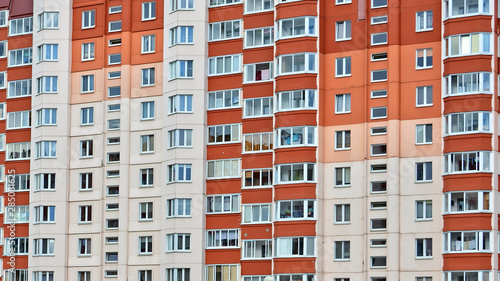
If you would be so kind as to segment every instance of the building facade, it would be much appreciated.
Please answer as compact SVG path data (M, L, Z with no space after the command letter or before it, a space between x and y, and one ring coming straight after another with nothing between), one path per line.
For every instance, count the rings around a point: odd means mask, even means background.
M498 184L499 163L498 34L499 2L490 0L405 1L401 0L48 0L0 0L0 244L2 255L0 278L7 281L101 280L174 281L262 281L270 275L275 281L385 281L394 280L499 281Z

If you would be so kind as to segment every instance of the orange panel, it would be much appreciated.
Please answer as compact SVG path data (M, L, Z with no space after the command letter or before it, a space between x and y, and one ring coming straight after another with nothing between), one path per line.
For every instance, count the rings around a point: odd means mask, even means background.
M443 254L443 271L460 271L475 270L473 271L482 270L492 270L491 263L492 254L483 253L465 254L461 254L456 253L452 254Z
M275 114L275 127L277 128L294 126L298 126L311 125L313 126L317 125L316 116L316 110L299 110L301 111L287 112L281 112Z
M234 5L230 5L217 7L209 8L209 22L213 22L226 21L231 20L240 19L244 12L243 8L243 4L238 4Z
M13 99L9 99L7 100L7 104L8 112L23 111L30 110L31 108L31 97L27 96L29 97L25 97Z
M459 112L482 111L492 111L491 103L492 95L484 94L477 94L475 95L466 95L462 96L446 97L444 100L444 114L455 113Z
M28 173L30 172L29 161L30 160L23 160L21 161L8 161L6 162L5 173L6 175L13 174L21 174ZM24 139L22 140L18 140L21 141L29 141L29 139ZM17 194L16 192L16 197L19 194L23 194L22 192L18 192ZM30 192L26 192L27 195Z
M223 40L221 41L209 42L208 47L208 55L209 57L220 56L225 55L238 54L242 53L243 43L243 39L239 38L237 39Z
M316 147L299 147L295 148L282 148L275 150L275 164L295 163L302 162L316 162Z
M243 130L243 134L255 133L264 132L272 132L273 130L273 117L263 117L261 118L252 118L244 119L242 120Z
M227 248L229 249L213 249L207 250L205 251L206 257L206 263L207 265L212 264L236 264L240 262L240 256L241 258L240 249L231 249Z
M272 188L258 188L256 189L242 189L241 192L242 196L242 200L241 203L244 204L249 204L267 202L272 202L272 194L273 196Z
M318 0L306 0L304 1L293 2L283 3L283 2L276 6L276 16L277 20L280 19L297 17L310 15L313 16L317 16L317 10Z
M465 135L449 136L444 138L444 146L443 153L456 152L464 151L487 150L492 151L491 143L492 135L490 134L471 134L469 135Z
M226 159L239 158L241 157L242 149L242 144L240 143L235 143L233 144L229 144L211 145L207 146L207 160Z
M217 110L211 111L207 111L207 124L208 126L215 125L228 124L241 123L242 113L242 109L240 108L234 108L236 109Z
M156 1L156 16L154 20L142 21L142 2L148 2L151 0L143 1L134 0L132 1L131 10L128 5L123 7L124 9L122 12L122 18L124 22L122 24L122 28L124 25L127 29L125 30L131 30L134 32L141 31L152 30L156 29L161 30L163 29L163 19L164 3L168 3L165 1ZM128 19L132 19L131 21Z
M468 56L452 58L448 58L444 60L444 68L443 75L446 76L450 74L483 71L491 72L491 56L487 55L476 55L474 56Z
M242 154L242 169L251 169L266 168L270 168L273 166L272 161L273 161L273 157L272 153L262 153L260 154Z
M245 14L243 15L244 23L244 28L247 29L252 29L262 27L269 27L274 26L274 11L267 11L269 12L264 12Z
M245 225L241 225L241 235L242 239L249 239L247 240L256 239L272 239L272 225L270 224L249 224Z
M241 181L240 177L235 179L229 179L211 180L207 180L207 195L215 194L219 194L240 193L241 191Z
M244 49L243 52L243 63L246 64L250 64L254 63L274 61L274 50L273 46L268 46L270 47L254 48Z
M316 78L317 80L317 74L298 74L296 75L288 75L280 76L276 77L276 92L305 89L316 89L317 87Z
M304 199L316 199L316 184L304 183L300 184L291 184L275 185L275 194L274 200L277 201L281 200Z
M471 17L462 17L453 19L449 19L444 22L444 37L456 34L461 34L475 32L492 32L491 25L491 16L475 16ZM438 12L434 14L439 14Z
M132 33L131 36L131 40L126 40L132 42L131 47L131 51L130 64L135 65L150 63L158 62L162 62L163 58L163 33L164 33L162 29L155 30L148 30L148 31ZM153 53L141 54L141 44L136 42L141 42L142 36L155 34L155 52ZM122 54L122 59L122 64L126 64L127 62L123 60L124 54ZM129 51L130 46L126 46L128 47Z
M273 83L272 81L270 82L255 83L243 84L243 98L247 99L249 98L268 97L272 97L274 92L273 91Z
M303 221L286 221L280 222L282 221L275 222L274 237L283 237L304 236L316 236L316 232L315 229L316 225L316 221L307 221L301 220Z
M72 72L86 71L90 70L103 68L107 63L107 58L105 52L108 48L104 48L109 44L103 37L97 37L95 38L89 38L82 40L72 40ZM95 49L94 55L94 59L87 61L82 61L82 43L92 43L93 41ZM122 48L121 46L112 47L115 51L110 53L120 52ZM122 42L123 45L123 39Z
M426 0L428 1L409 2L405 1L401 1L401 12L400 14L388 12L388 17L389 23L395 20L401 20L401 44L406 45L417 44L429 42L441 42L441 6L439 1ZM434 27L432 31L420 32L415 32L416 28L416 20L406 20L409 19L414 19L417 12L423 11L426 10L433 10L433 25ZM371 11L370 14L373 16Z
M467 174L447 175L443 176L443 192L456 191L479 190L491 190L492 178L492 173L472 173L471 174Z
M491 222L492 214L490 213L472 213L470 214L461 214L443 215L444 224L443 225L443 232L452 231L479 230L492 230Z
M107 23L101 19L105 18L106 13L107 15L106 7L102 4L102 0L101 3L95 3L99 5L95 5L91 6L90 3L83 7L73 8L73 30L72 34L73 36L73 40L95 37L99 37L104 35L107 30ZM95 15L95 27L87 29L81 29L82 25L82 12L91 10L96 10Z
M284 40L280 40L276 42L276 55L290 54L294 53L309 52L317 52L317 37L304 37L302 38L293 38Z
M242 74L231 74L233 75L228 75L218 76L208 77L208 91L213 91L229 89L236 89L241 88L242 79Z
M278 274L283 273L283 274L296 273L315 273L315 258L274 258L274 274Z
M6 136L6 141L7 143L26 142L30 141L31 137L31 131L28 127L27 129L18 129L14 131L16 132L7 131ZM26 165L27 163L29 166L29 160L18 160L21 161L28 161L23 163ZM31 153L34 154L33 150ZM13 161L8 161L11 162Z
M267 260L243 261L242 259L241 264L241 275L268 275L266 276L272 275L272 262L271 260Z
M240 228L240 224L241 220L240 218L240 214L238 213L236 214L233 213L229 214L212 214L206 215L206 229L227 229Z
M9 67L8 72L7 78L9 81L18 80L24 79L28 79L32 78L32 70L31 65L27 66L23 66L10 68Z
M32 34L28 34L26 35L17 35L14 37L8 37L8 50L12 50L16 49L23 48L33 47L32 36ZM36 55L35 56L36 51L34 47L33 52L33 61L35 61ZM31 67L31 66L32 65L28 66Z

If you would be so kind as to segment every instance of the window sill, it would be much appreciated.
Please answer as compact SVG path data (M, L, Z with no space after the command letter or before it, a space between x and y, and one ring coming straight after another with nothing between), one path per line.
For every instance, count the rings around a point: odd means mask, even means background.
M417 219L419 218L415 219L415 222L424 222L431 221L434 219L430 218Z
M348 41L352 40L352 38L337 38L336 37L335 42L339 42Z
M138 253L139 256L152 256L153 255L152 252L149 252L145 253Z
M415 184L422 184L431 183L434 181L432 180L421 180L419 181L415 181Z
M335 148L334 151L350 151L351 150L350 146L349 148Z
M417 30L414 32L418 33L423 32L433 31L433 28L429 28L427 29L423 29Z
M334 225L349 225L352 223L348 222L334 222Z
M432 66L427 66L425 67L416 67L415 69L416 71L421 70L426 70L431 69L434 67Z
M272 222L270 221L266 222L241 222L241 225L249 225L264 224L272 224Z
M262 83L267 82L272 82L274 81L274 77L273 79L264 80L252 81L245 81L244 80L243 85L250 84Z
M351 74L347 74L345 75L335 75L335 78L339 78L350 77L353 75Z
M279 218L275 219L275 222L284 222L297 221L302 220L313 221L318 220L314 217L315 218L307 217L299 217L295 218Z
M426 145L430 145L434 144L431 142L425 142L423 143L415 143L416 146Z
M418 105L418 104L414 107L418 108L421 107L419 108L426 107L431 107L434 105L432 104L426 104Z
M431 256L429 257L415 257L416 260L429 260L434 258Z
M352 260L348 259L334 259L334 262L349 262Z

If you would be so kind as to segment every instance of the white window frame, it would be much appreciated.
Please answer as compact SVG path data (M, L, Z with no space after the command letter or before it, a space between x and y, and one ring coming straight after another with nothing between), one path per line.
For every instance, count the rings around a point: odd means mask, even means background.
M335 41L342 41L351 40L352 38L352 27L351 20L345 20L343 21L337 21L335 24Z
M276 66L275 70L276 72L276 76L285 75L292 75L306 73L317 73L318 65L316 53L296 53L292 54L288 54L279 56L276 59ZM303 61L304 63L301 68L301 64L297 65L295 61ZM290 65L289 69L287 69L286 65ZM285 60L290 62L284 63Z
M170 62L169 65L169 80L180 79L190 79L194 77L194 64L193 60L175 60L177 61Z
M289 184L307 182L316 183L316 167L315 163L291 163L289 164L280 164L275 166L275 184ZM285 175L288 174L287 179L282 176ZM298 174L293 175L295 170ZM285 171L285 167L288 167ZM286 174L281 175L285 172ZM302 174L299 172L302 171ZM293 177L297 177L294 179Z
M155 34L151 34L147 35L143 35L141 38L141 54L154 53L155 51L155 46L156 42L155 38Z
M316 92L315 90L304 89L300 90L280 92L276 93L276 112L290 111L303 110L312 110L317 109Z
M487 172L491 172L492 170L491 166L492 162L491 151L470 151L466 152L459 152L447 153L443 155L444 159L444 174L457 174L470 173ZM452 162L457 160L457 163L462 163L456 165Z
M189 233L173 233L171 234L167 234L166 237L167 245L166 252L190 252L191 250L191 234ZM208 244L208 239L207 242Z
M218 91L208 92L207 97L207 110L216 110L234 108L241 108L241 89L232 89L230 90L224 90Z
M335 131L335 148L333 148L337 151L344 150L350 150L351 148L351 130L343 130L341 131Z
M415 241L416 246L415 251L415 255L416 259L431 259L432 257L432 238L416 238ZM422 251L419 255L419 245L423 246L422 247Z
M350 92L345 94L336 94L335 97L335 114L342 114L351 113L351 96Z
M418 145L425 145L432 144L433 142L433 124L418 124L416 125L415 126L416 132L415 134L416 138L415 144Z
M242 206L242 219L241 224L264 224L272 222L271 214L272 208L271 204L246 204Z
M351 222L351 204L335 204L334 207L334 224L350 224Z
M348 57L340 57L335 59L335 77L347 77L351 76L352 69L351 66L351 58L350 56Z
M86 11L83 11L82 14L82 29L94 28L95 26L95 21L96 17L95 16L96 10L90 10Z
M228 75L230 74L241 73L241 69L242 55L240 54L233 54L229 55L213 57L208 57L208 76ZM226 69L228 65L230 69ZM189 77L189 75L186 76Z
M173 164L167 166L167 173L168 171L167 179L167 183L174 183L191 182L192 180L192 164Z
M141 16L142 14L141 20L143 21L147 21L156 19L156 3L155 1L151 1L149 2L142 2L142 9Z
M379 33L372 33L371 36L371 46L383 45L388 44L388 33L386 32L383 32ZM385 35L385 39L384 41L384 37ZM377 42L374 41L377 40ZM379 37L381 38L378 38Z
M350 241L334 241L334 261L350 261Z
M188 198L175 198L173 199L168 199L167 202L167 218L178 217L191 217L191 202L192 200Z
M432 182L432 162L428 161L430 162L416 162L415 165L415 182L419 183L420 182L424 183L427 182Z
M13 98L31 96L32 92L32 79L22 79L24 80L19 80L9 81L8 84L7 98Z
M241 159L223 159L221 160L213 160L207 161L207 180L227 178L241 178L240 172L241 168ZM229 168L225 167L228 166Z
M335 170L335 182L334 187L350 187L351 185L351 167L336 167Z
M304 237L278 237L274 239L275 258L294 257L315 257L316 253L315 249L316 247L316 237L310 237L306 236ZM293 246L294 244L299 246L295 248Z
M276 40L292 38L303 37L313 37L318 36L318 22L317 17L311 16L306 16L304 17L300 17L281 19L277 21L276 28L277 29L276 36Z
M173 28L172 27L169 31L170 35L170 40L169 42L170 46L179 45L189 44L193 44L194 42L194 26L177 26Z
M433 48L426 48L424 49L417 49L416 52L416 61L415 63L416 69L428 69L433 67ZM422 58L422 65L419 65L419 59ZM430 62L428 61L429 57L430 57ZM429 55L430 52L430 56Z
M239 229L221 229L215 230L211 229L206 231L206 249L215 249L236 248L240 248L240 241Z
M491 195L490 191L479 190L475 191L463 191L447 192L443 194L444 206L444 214L469 213L491 212Z
M221 195L217 195L207 195L206 197L207 207L206 214L211 214L232 213L240 213L240 194L223 194Z
M417 86L416 89L416 107L425 107L432 106L433 104L433 86Z
M225 21L215 22L209 23L208 28L208 42L212 42L224 40L228 40L240 38L242 37L242 21L239 19L235 20ZM229 33L228 28L230 31Z
M416 12L415 16L416 20L416 32L420 32L429 31L433 30L433 13L432 9L427 11L420 11Z

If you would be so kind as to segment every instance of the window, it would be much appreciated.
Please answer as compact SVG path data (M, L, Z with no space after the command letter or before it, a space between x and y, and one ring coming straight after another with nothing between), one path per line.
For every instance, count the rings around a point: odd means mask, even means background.
M149 120L154 119L155 112L154 101L150 101L148 102L141 102L141 120Z
M263 81L272 81L273 79L273 63L271 62L263 62L265 63L250 64L244 65L245 69L244 80L245 83L249 83Z
M240 142L240 124L229 124L225 125L208 126L208 144L218 144L225 143Z
M375 107L371 108L371 119L380 119L387 118L387 107Z
M242 249L243 253L242 259L265 259L272 258L272 240L244 240ZM263 281L263 278L253 278L248 277L250 281ZM242 280L247 280L244 276Z
M86 108L81 108L81 125L92 125L93 123L93 115L94 109L93 107L90 107Z
M110 112L115 112L120 111L120 104L109 104L107 107L107 111Z
M244 102L244 117L252 117L271 116L272 114L273 103L273 98L271 97L263 97L265 98L246 99Z
M5 72L0 72L0 89L5 89L6 87L6 79L7 81L6 77L7 73Z
M79 206L79 213L80 217L79 222L82 223L90 223L92 220L92 207L91 205L88 205L84 206Z
M207 230L207 234L206 247L207 249L214 248L230 248L239 247L239 234L237 229L233 230L229 229L230 230Z
M337 94L339 95L335 95L335 114L348 113L352 112L351 111L351 94Z
M344 57L340 58L336 58L336 62L335 64L336 68L336 72L335 77L342 77L351 76L351 57Z
M433 52L432 48L428 48L426 49L417 49L416 52L416 69L421 69L432 68L433 64Z
M109 22L108 29L109 32L114 32L121 31L122 23L121 21L111 21L113 22Z
M8 51L7 45L7 41L0 41L0 58L3 58L7 56L7 49Z
M430 11L426 11L416 12L416 30L417 32L422 31L428 31L433 29L433 12L431 9Z
M194 41L194 27L192 26L176 26L178 27L171 28L170 31L170 45L185 44L192 44ZM154 36L153 39L154 41Z
M153 218L153 202L140 202L139 205L139 221L151 221Z
M315 164L311 163L297 163L295 164L284 164L276 166L277 177L276 182L278 184L290 183L299 182L315 182Z
M311 145L316 145L316 127L310 126L302 126L298 127L278 128L277 131L277 136L278 147L302 146Z
M275 247L275 257L284 257L311 256L315 256L315 237L279 237L275 239L274 243Z
M88 271L78 271L77 273L78 279L78 281L88 281L92 280L90 278L91 275L89 274L92 272Z
M271 10L275 7L271 4L271 0L247 0L246 2L245 0L246 8L246 13L259 12L265 11L267 10ZM240 1L235 1L238 2Z
M478 151L476 152L460 152L450 153L444 154L444 170L445 174L461 173L474 172L491 172L491 165L490 160L491 156L491 152L485 151Z
M106 252L105 255L105 262L108 263L114 263L118 262L118 253L116 252Z
M351 182L351 168L349 167L342 167L338 168L335 168L335 187L343 187L350 186Z
M387 7L387 0L371 0L371 8Z
M28 223L29 221L29 206L5 206L5 210L4 221L6 223Z
M432 124L424 124L422 125L416 125L416 144L432 144L432 137L433 133L432 128L433 128Z
M170 0L170 10L173 11L182 10L186 10L193 9L194 7L193 2L195 1L193 0ZM211 0L211 2L215 1L220 2L224 0Z
M29 191L30 189L30 174L9 174L6 176L6 180L7 184L4 184L6 193L12 191ZM1 201L0 203L0 208L1 206Z
M445 38L446 46L445 51L445 57L462 56L466 55L485 54L491 54L492 50L491 45L491 33L472 33L470 34L453 35Z
M190 217L191 215L191 199L170 199L168 200L167 201L167 218L170 217Z
M377 16L371 17L371 25L375 25L387 23L388 21L388 17L387 15L383 15L381 16Z
M53 173L51 174L35 174L35 190L55 190L55 174Z
M371 44L372 46L376 45L380 45L387 44L388 42L388 33L386 32L382 32L384 33L375 33L371 34Z
M91 28L95 27L95 10L89 10L91 11L86 11L82 12L82 29Z
M276 108L277 111L286 111L304 109L315 109L316 107L315 90L298 90L294 91L281 92L277 93L276 100L277 101Z
M117 219L106 219L106 229L118 229L119 227L119 220Z
M350 259L350 241L335 241L334 245L335 249L335 255L334 260L337 261L349 261Z
M153 251L153 240L152 236L139 236L139 254L142 255L151 255Z
M245 30L245 47L247 48L254 47L271 46L274 42L274 28L272 27L265 27L263 28L259 28L255 29ZM263 1L261 0L256 0L259 1Z
M283 19L278 21L278 26L277 39L283 39L295 37L310 36L317 36L316 17L299 17L295 18Z
M10 22L8 30L9 30L9 36L21 35L25 34L29 34L33 32L33 17L25 17L23 18L15 19L8 21Z
M228 90L212 92L208 92L208 109L224 109L231 108L240 107L240 92L239 88L234 90Z
M490 133L490 112L464 112L462 113L453 113L445 115L445 135L454 135L470 133L480 133L478 132Z
M490 93L493 91L490 85L491 73L483 72L477 72L479 73L474 73L452 74L445 77L445 96L451 96L467 94Z
M416 87L416 106L419 107L428 106L432 106L433 104L433 86L423 86L419 87Z
M486 281L491 280L490 277L490 272L488 271L469 271L463 272L465 271L447 271L449 272L444 272L444 280L455 280L459 281L476 280L484 280Z
M92 184L93 174L91 173L80 173L80 191L91 190L93 185Z
M347 21L340 21L336 22L336 41L340 41L349 40L351 39L351 21L349 20L345 20Z
M370 205L370 209L373 210L382 210L387 209L387 202L385 201L379 201L377 202L371 202Z
M58 59L58 44L44 44L37 47L38 55L38 60L39 62L44 61L57 61Z
M466 16L470 16L480 14L491 14L490 5L490 0L476 0L472 1L456 0L448 0L443 3L445 3L445 18L450 18Z
M27 255L28 253L28 238L5 238L4 253L5 256L20 255ZM10 280L14 280L16 279L12 279ZM23 280L27 280L27 277L26 279Z
M387 257L385 256L374 256L370 257L370 267L373 268L385 268L387 264Z
M122 11L122 6L111 6L113 7L109 7L109 14L121 13Z
M154 34L152 35L146 35L142 36L141 45L141 53L154 53L155 51L155 36Z
M104 275L105 279L106 278L118 277L118 271L116 270L105 270Z
M80 157L83 158L92 157L93 155L93 140L83 140L81 141L80 142Z
M444 232L444 253L470 252L486 252L491 251L491 231L457 231L453 232ZM431 254L432 256L432 249Z
M155 83L155 69L153 68L149 68L145 69L141 69L141 87L149 86L153 86Z
M55 158L56 156L56 141L38 141L40 142L36 142L36 158Z
M43 76L38 78L37 79L37 94L48 93L57 93L58 76ZM20 83L15 85L15 94L13 91L11 94L11 89L9 89L9 97L12 93L12 97L23 96L23 92L26 95L31 95L31 81L30 81L25 89L25 83L22 82L26 80L19 80ZM9 86L10 88L10 83Z
M432 200L425 200L423 201L419 200L421 201L416 201L416 220L428 220L432 219Z
M167 234L167 252L189 252L191 248L190 247L190 234L182 233L176 233L172 234ZM209 242L211 241L207 241L207 246Z
M387 52L383 53L375 53L371 54L371 61L382 61L387 60L388 56Z
M79 239L78 240L78 256L90 256L91 254L91 239L89 238L81 238Z
M350 222L350 204L337 204L333 207L335 207L335 224L349 224Z
M90 75L83 75L81 78L81 93L89 93L94 91L94 75L92 74Z
M207 179L228 178L233 178L240 177L240 159L227 159L223 160L217 160L207 161Z
M32 48L25 48L23 49L9 50L9 56L8 61L9 67L23 66L32 64Z
M118 196L119 194L119 186L107 186L106 189L107 189L106 196Z
M121 53L117 53L119 54L109 54L108 57L108 65L120 64L121 62Z
M153 186L154 174L154 170L153 168L150 168L146 169L140 169L141 181L140 185L141 187L148 186Z
M240 202L238 193L231 195L207 195L207 214L229 213L239 212L239 206Z
M372 219L370 220L371 224L371 230L374 231L379 231L386 230L387 226L387 219Z
M5 151L5 147L6 137L5 132L4 134L0 134L0 151Z
M380 98L387 97L387 90L373 90L375 91L371 91L371 98Z
M108 87L108 97L119 97L121 94L121 87L119 86L111 86L113 87Z
M269 133L263 133L247 134L243 136L244 138L244 152L261 152L272 151L273 147L273 133L271 132Z
M416 239L416 257L419 258L432 258L432 239L430 238L425 238L423 239Z
M238 265L207 265L206 268L206 280L221 281L235 281L239 280L238 275ZM213 1L222 1L220 0L210 0ZM223 275L221 274L224 273Z
M208 61L209 67L209 75L223 75L241 72L241 54L234 54L236 55L231 55L216 57L209 57ZM191 68L191 73L188 77L192 77L192 65Z
M120 161L120 153L118 152L113 152L111 153L107 153L107 163L116 163Z
M371 239L370 242L370 247L372 248L383 247L387 247L387 240L385 239Z
M152 1L153 2L143 2L142 5L142 21L153 20L156 18L156 2Z
M107 129L110 130L119 130L120 128L120 119L111 119L113 120L108 120Z
M108 75L108 79L116 79L121 77L121 71L116 71L114 72L109 72Z
M371 82L378 82L387 81L388 74L386 69L382 70L372 70L371 73Z
M193 111L192 108L193 103L192 102L193 96L191 95L177 95L169 97L169 114L178 113L190 113Z
M1 10L3 11L0 11L0 27L6 27L7 25L7 16L8 18L7 12L9 11L5 10Z
M140 137L141 153L153 153L154 151L154 135L143 135Z
M335 150L350 150L351 146L351 132L350 130L347 130L343 131L336 131L335 134Z
M13 129L30 128L31 126L31 111L18 111L14 112L9 112L7 115L7 129Z
M55 108L43 108L45 109L40 109L36 111L37 120L36 124L38 125L36 126L47 125L56 125L57 123L57 109Z
M35 206L34 209L34 223L54 223L55 221L55 206Z
M119 203L114 203L110 204L106 204L106 211L118 211L119 209Z
M295 280L300 281L306 281L315 280L315 275L313 274L284 274L286 275L280 274L281 275L276 275L279 281Z
M371 147L371 156L382 156L387 155L387 144L372 144Z
M114 178L119 177L119 170L108 170L110 171L106 171L106 177L109 178Z
M315 200L287 200L285 201L277 201L275 207L276 205L275 220L298 220L311 219L315 219Z
M415 164L416 170L416 182L428 182L432 181L432 162L418 162Z
M313 73L317 72L316 65L316 53L301 53L299 54L282 55L277 58L276 63L277 75L291 74L304 73L304 72L309 73Z
M190 281L190 269L188 268L167 268L166 271L166 281ZM178 0L173 0L176 1Z
M444 194L444 213L460 213L479 212L490 211L490 193L486 191L471 191L469 192L450 192Z
M43 12L38 15L38 25L39 30L44 29L58 29L59 27L59 13L57 12Z
M169 78L170 80L174 79L187 78L193 78L193 61L191 60L177 60L179 61L170 62L169 65L169 71L170 69Z
M31 153L31 147L29 142L26 142L22 143L8 143L7 145L6 156L6 160L21 160L30 159Z
M122 45L121 44L122 41L121 38L116 38L114 39L110 39L108 42L108 46L110 47Z
M241 20L233 20L231 21L209 23L208 38L209 42L212 41L216 41L221 40L238 38L241 36L240 32Z
M336 5L344 4L348 4L352 3L351 0L336 0Z
M190 182L191 180L191 164L174 164L172 165L168 165L168 183L179 182Z
M192 147L192 129L175 129L177 130L172 130L168 132L168 148L187 147Z
M117 244L118 242L118 237L106 237L105 240L105 244Z
M34 271L33 274L33 280L36 281L53 281L54 279L54 271ZM14 280L16 279L11 279Z
M243 222L241 223L266 223L271 222L271 205L267 204L264 204L260 205L242 205L243 213L242 211Z

